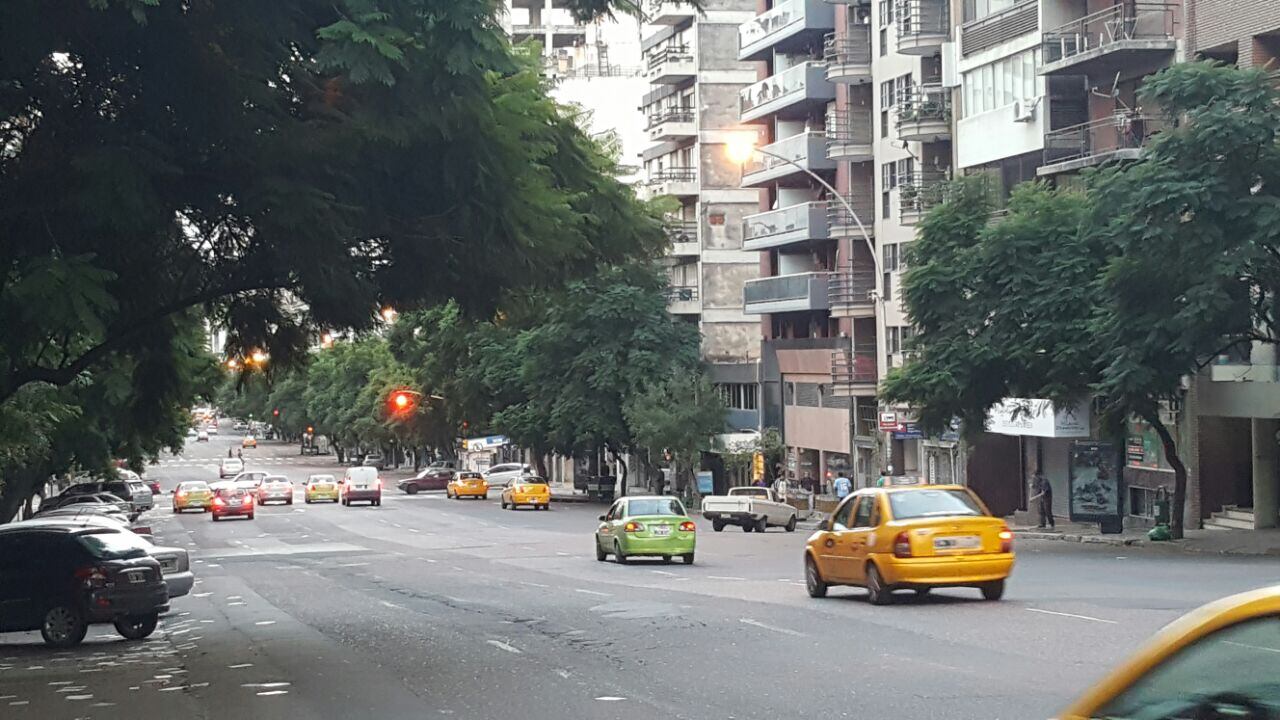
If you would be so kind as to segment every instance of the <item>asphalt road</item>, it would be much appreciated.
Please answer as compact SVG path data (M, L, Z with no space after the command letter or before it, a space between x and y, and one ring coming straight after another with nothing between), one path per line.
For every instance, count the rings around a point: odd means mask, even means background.
M145 643L125 643L106 626L92 628L87 643L71 652L50 651L32 634L0 635L0 718L378 718L765 718L791 717L916 718L1047 718L1162 625L1200 604L1236 591L1280 582L1280 566L1275 561L1195 556L1049 542L1019 544L1018 564L1003 602L982 602L976 590L941 591L921 600L907 594L894 606L872 607L861 590L837 589L824 601L805 595L800 558L806 533L700 532L697 565L596 563L590 536L601 506L557 505L550 512L500 511L495 495L490 501L451 501L438 494L400 495L392 486L380 508L296 504L259 508L256 520L213 523L205 514L171 515L166 499L147 518L162 542L189 547L199 579L192 595L177 600L155 636ZM237 438L223 434L149 470L167 491L182 479L216 479L216 461ZM300 482L309 472L338 471L331 458L300 458L295 448L266 444L245 454L247 467L278 471Z

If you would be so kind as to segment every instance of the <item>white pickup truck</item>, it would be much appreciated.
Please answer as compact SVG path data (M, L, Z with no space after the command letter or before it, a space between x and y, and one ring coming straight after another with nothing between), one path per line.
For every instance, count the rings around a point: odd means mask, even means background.
M763 532L770 526L782 526L789 532L795 531L797 521L797 510L790 505L779 501L772 489L757 487L734 487L729 490L728 495L704 497L702 505L703 516L712 522L713 528L716 532L722 531L726 525L740 525L745 532Z

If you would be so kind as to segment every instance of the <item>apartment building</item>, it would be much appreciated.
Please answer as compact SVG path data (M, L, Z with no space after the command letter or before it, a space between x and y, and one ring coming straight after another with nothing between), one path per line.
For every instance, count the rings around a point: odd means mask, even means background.
M758 208L756 192L741 187L742 169L730 160L724 148L738 126L739 91L757 78L753 66L737 59L738 26L754 15L754 0L707 0L701 13L686 5L656 0L645 4L647 27L642 42L642 66L649 86L639 105L649 142L640 155L643 165L642 196L670 195L679 204L670 214L671 245L666 261L670 282L669 310L673 315L698 326L702 337L702 357L708 364L712 381L719 385L730 408L726 430L758 430L761 426L759 390L759 333L757 320L744 312L743 287L758 274L758 256L744 244L743 218Z

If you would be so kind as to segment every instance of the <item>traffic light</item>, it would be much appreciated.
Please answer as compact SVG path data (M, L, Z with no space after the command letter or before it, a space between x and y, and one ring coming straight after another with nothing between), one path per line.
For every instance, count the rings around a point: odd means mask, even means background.
M309 435L314 433L314 427L312 426L307 426L306 431Z
M406 415L412 412L415 408L420 394L414 391L405 389L393 391L388 398L388 409L391 414L396 415Z
M280 415L280 411L278 408L274 408L272 412L273 416L277 417Z

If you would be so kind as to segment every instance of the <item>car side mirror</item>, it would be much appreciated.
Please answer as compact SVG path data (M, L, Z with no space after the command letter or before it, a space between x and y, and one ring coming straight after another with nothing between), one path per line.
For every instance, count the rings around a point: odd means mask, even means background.
M599 521L606 521L607 517L606 515L600 515L598 518Z

